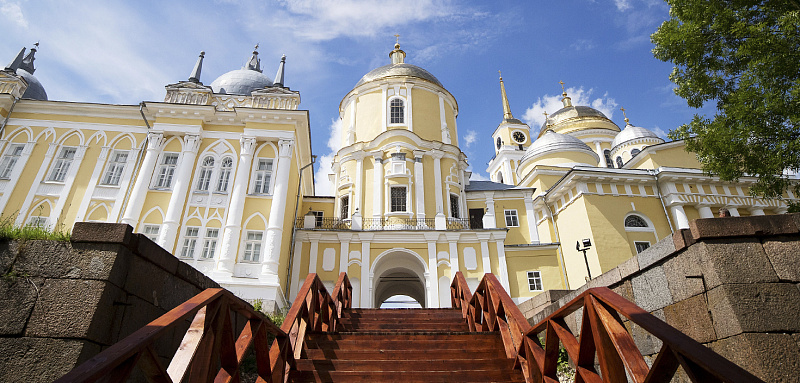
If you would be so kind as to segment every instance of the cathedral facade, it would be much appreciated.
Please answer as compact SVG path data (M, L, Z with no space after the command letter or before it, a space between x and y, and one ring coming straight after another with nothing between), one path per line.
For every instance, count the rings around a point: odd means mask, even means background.
M500 82L503 117L491 137L495 155L487 167L492 181L470 181L467 156L458 148L458 101L431 72L405 62L406 53L396 44L386 64L364 75L338 105L343 128L330 176L335 188L331 196L315 195L308 112L300 109L300 93L284 85L284 57L273 80L263 73L256 49L243 67L224 74L206 86L201 80L202 52L188 80L167 85L164 101L125 106L48 100L44 88L33 75L36 49L22 50L0 74L0 211L3 218L16 224L68 228L78 221L124 222L245 299L287 304L297 293L307 273L314 272L331 288L339 273L346 270L354 287L354 303L361 307L378 307L391 296L408 295L425 307L449 306L449 286L454 274L460 270L474 289L484 272L494 272L515 301L521 302L547 289L573 289L616 266L694 219L716 216L721 209L733 215L781 214L796 196L770 200L749 196L750 178L728 183L703 173L694 155L686 152L682 141L666 142L647 129L626 122L622 129L598 110L574 104L564 92L563 108L550 114L538 132L513 117L501 78Z

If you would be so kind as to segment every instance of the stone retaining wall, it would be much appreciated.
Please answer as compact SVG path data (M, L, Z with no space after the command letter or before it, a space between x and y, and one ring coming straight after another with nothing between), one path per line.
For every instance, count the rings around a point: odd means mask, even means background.
M800 369L800 213L768 216L701 219L692 222L690 228L673 234L614 269L597 277L584 286L574 291L549 291L519 305L532 325L539 322L588 288L606 286L681 331L768 382L797 382L797 373ZM626 323L648 363L661 347L661 342L631 323ZM566 321L574 332L578 333L579 313Z
M220 287L217 283L175 257L141 234L134 234L130 226L123 224L77 223L73 229L71 242L29 240L0 242L0 269L4 275L0 282L0 382L51 382L94 355L207 288ZM156 352L165 359L174 352L188 327L188 321L172 337L156 344Z

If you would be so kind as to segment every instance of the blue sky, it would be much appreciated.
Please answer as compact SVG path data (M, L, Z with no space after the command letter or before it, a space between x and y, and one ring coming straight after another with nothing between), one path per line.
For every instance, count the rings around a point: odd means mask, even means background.
M207 52L201 80L208 85L218 76L243 65L258 42L263 71L272 79L282 54L287 54L286 85L301 92L302 108L310 111L313 151L321 156L316 175L320 194L324 194L331 155L330 135L337 130L338 103L366 71L389 62L388 55L398 33L408 61L433 73L458 100L460 111L457 121L461 148L468 156L474 180L486 178L486 164L494 153L489 137L502 118L497 70L502 70L513 114L538 129L543 120L542 111L555 112L560 106L560 80L565 82L574 103L598 107L621 127L625 125L619 107L625 107L632 123L662 134L690 120L695 111L674 94L668 76L673 66L653 59L649 36L668 16L668 6L662 0L460 1L409 0L405 1L327 0L268 1L230 0L204 1L114 1L0 0L0 60L4 66L22 48L40 40L36 74L52 100L129 104L163 100L165 85L187 79L201 49Z

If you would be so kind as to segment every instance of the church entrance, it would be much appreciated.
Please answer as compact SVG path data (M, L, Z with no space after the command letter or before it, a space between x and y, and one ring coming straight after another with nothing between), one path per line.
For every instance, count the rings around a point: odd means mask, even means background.
M377 308L392 297L399 297L408 300L408 298L415 300L422 307L427 307L425 280L426 268L419 255L404 249L394 249L381 255L375 262L372 269L373 293L373 307Z

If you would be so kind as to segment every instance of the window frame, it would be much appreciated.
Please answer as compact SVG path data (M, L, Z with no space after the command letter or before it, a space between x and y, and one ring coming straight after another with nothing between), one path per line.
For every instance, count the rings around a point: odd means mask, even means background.
M16 165L19 161L23 154L25 149L25 143L11 143L6 150L0 162L0 179L6 180L10 179ZM16 153L17 149L19 149L19 153Z
M606 167L609 168L615 168L614 160L612 159L611 154L611 150L607 149L603 150L603 155L605 159Z
M461 218L460 210L461 206L460 201L460 195L453 193L449 193L449 206L450 210L451 218L457 219Z
M217 185L214 190L214 193L227 194L230 186L230 177L232 173L233 167L233 158L229 156L224 156L220 162L218 174L217 179ZM225 166L227 162L230 166ZM224 188L222 188L224 179Z
M264 231L256 230L245 230L242 251L242 257L240 262L245 263L260 263L263 249ZM251 233L254 237L258 235L259 239L251 238Z
M62 146L59 151L59 155L54 161L47 179L48 182L64 183L66 181L66 177L75 159L78 148L70 146ZM65 156L69 152L71 152L69 157Z
M200 231L200 227L192 226L186 226L184 231L183 242L180 253L179 258L186 259L194 259L194 254L196 249Z
M174 183L174 177L177 166L181 159L180 153L176 152L163 152L159 160L158 166L154 175L151 188L155 190L171 190ZM168 163L168 158L175 158L175 164ZM165 186L162 181L167 181Z
M251 190L251 195L271 195L273 190L274 176L276 162L274 158L257 157L253 163L253 168ZM269 163L269 170L260 168L262 161L265 163ZM268 174L269 177L265 183L264 180Z
M143 224L142 226L142 230L141 234L142 234L153 241L153 242L157 242L157 240L160 230L161 225L155 224ZM149 234L148 231L152 231ZM151 235L155 235L152 238Z
M391 126L398 125L405 125L407 120L406 116L407 104L406 100L400 96L393 96L388 99L387 104L387 125ZM400 110L399 116L394 115L395 108L399 108ZM401 105L393 105L395 101L399 101ZM395 120L395 117L396 117L400 120Z
M339 208L340 218L341 220L345 220L350 218L350 204L349 202L350 198L349 194L347 194L339 197Z
M648 219L641 214L637 213L630 213L625 216L623 222L623 226L625 231L634 231L649 232L654 231L654 227L651 224ZM635 220L639 220L646 226L629 226L628 221L632 219Z
M526 273L528 284L529 292L544 291L543 281L540 270L531 270ZM530 288L534 286L534 289ZM538 287L538 289L535 288ZM538 281L538 286L537 284Z
M103 176L100 181L100 185L107 186L119 186L126 167L130 151L124 150L113 150L109 156ZM126 156L123 161L116 161L122 155ZM116 184L111 182L116 178Z
M315 217L315 227L317 228L322 227L324 221L323 219L324 215L324 211L311 211L311 212Z
M408 187L405 185L390 185L389 202L389 212L394 213L408 213ZM403 189L402 202L398 195L397 202L402 204L403 210L398 210L401 206L395 206L395 200L394 191Z
M639 254L649 248L650 248L651 244L651 242L649 241L633 241L635 252L636 250L636 254ZM642 244L646 244L646 248L645 246L642 250L639 250L639 245Z
M200 257L201 260L213 260L216 254L216 248L218 244L219 234L220 228L205 228L203 240L203 246L201 250ZM209 234L213 231L215 234L212 236Z
M507 227L519 227L520 225L519 217L517 209L504 209L504 215L506 226ZM512 220L512 224L508 224L510 218ZM514 222L515 220L516 224L513 224ZM513 214L508 214L511 213Z
M217 163L215 158L209 155L204 157L201 161L199 168L197 181L195 184L195 191L198 192L208 193L212 185L212 181L215 169Z

